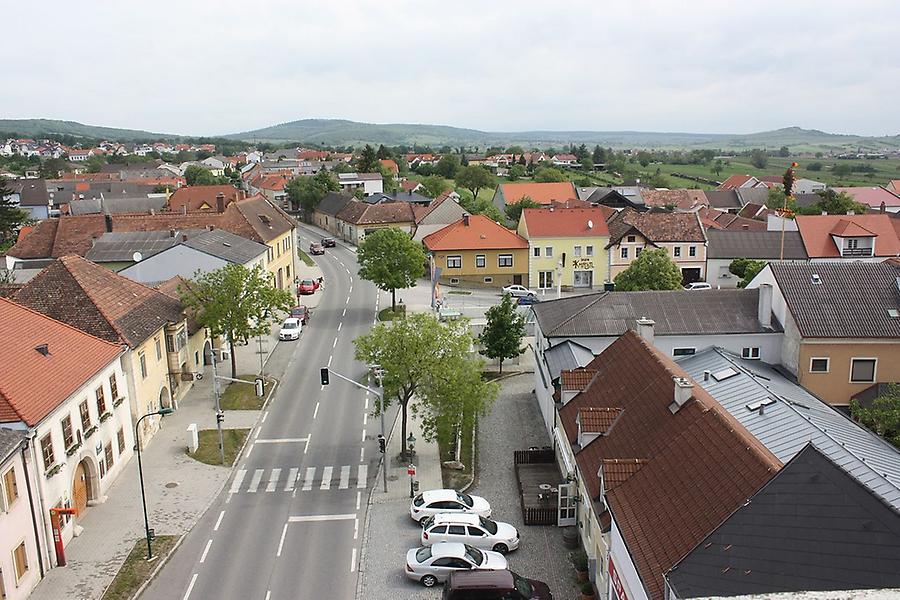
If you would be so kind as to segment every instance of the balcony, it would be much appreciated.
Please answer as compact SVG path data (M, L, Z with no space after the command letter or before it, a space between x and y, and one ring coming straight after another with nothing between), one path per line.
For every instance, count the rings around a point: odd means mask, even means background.
M873 257L873 248L869 247L864 247L862 248L843 248L842 253L843 257Z

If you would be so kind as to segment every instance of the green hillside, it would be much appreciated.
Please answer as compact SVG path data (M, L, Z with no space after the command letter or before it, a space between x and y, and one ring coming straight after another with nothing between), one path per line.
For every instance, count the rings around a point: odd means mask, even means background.
M100 126L86 125L78 122L47 119L0 119L0 133L7 134L15 133L24 136L34 138L47 137L51 138L55 135L64 135L94 139L103 139L113 141L137 141L171 139L181 137L169 134L152 133L145 131L113 128Z

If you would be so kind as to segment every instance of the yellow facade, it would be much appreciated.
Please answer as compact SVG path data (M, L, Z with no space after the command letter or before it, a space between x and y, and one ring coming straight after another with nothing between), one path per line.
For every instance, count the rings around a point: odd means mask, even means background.
M608 236L602 237L568 238L529 238L529 278L534 288L547 289L557 287L557 270L561 274L560 281L563 288L583 288L600 287L609 280L608 254L605 248L609 240ZM526 236L520 229L520 235Z
M156 333L149 337L135 349L130 350L126 357L125 371L128 382L134 422L144 415L155 411L171 402L171 392L169 384L168 358L166 353L164 328L160 328ZM141 422L140 435L141 446L144 447L158 429L159 417L150 417Z
M441 281L449 284L468 283L499 287L514 284L529 285L528 272L528 251L522 247L517 249L465 250L438 251L433 254L435 267L441 268ZM499 266L509 264L508 258L511 258L511 266Z
M296 275L296 266L295 259L297 252L295 245L294 228L267 243L268 248L266 268L272 279L273 285L277 288L293 292L293 280Z
M803 340L800 346L798 370L798 383L830 404L844 406L849 405L851 397L867 389L876 383L887 383L900 381L900 344L895 340L874 340L865 342L831 339L833 340ZM857 362L875 360L874 379L869 381L851 381L851 368L855 358Z
M610 277L614 280L617 275L627 269L644 248L653 249L664 248L670 257L682 271L686 281L706 281L706 244L702 242L658 242L652 243L639 234L633 233L624 237L616 244L609 248Z

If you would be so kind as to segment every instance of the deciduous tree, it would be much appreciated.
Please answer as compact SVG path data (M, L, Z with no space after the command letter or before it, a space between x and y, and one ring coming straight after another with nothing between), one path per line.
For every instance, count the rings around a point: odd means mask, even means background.
M456 176L457 185L472 192L473 197L477 199L479 190L483 188L493 186L494 179L491 173L483 167L476 165L470 165L459 170Z
M545 183L554 182L563 182L567 180L565 173L558 169L551 167L544 167L542 166L537 168L533 178L535 182Z
M766 262L762 261L743 258L733 259L729 266L729 271L736 276L742 278L738 285L739 288L743 288L766 266Z
M864 407L857 399L851 400L851 416L900 449L900 384L890 384L886 392L874 400L870 406Z
M323 170L312 176L303 176L290 180L286 186L288 197L294 207L302 208L304 215L308 218L328 192L340 191L340 187L335 177L327 171Z
M431 175L421 179L420 182L424 189L422 194L430 198L435 198L441 194L451 189L451 184L445 179L437 175Z
M680 269L669 256L665 248L658 249L644 249L626 270L620 273L615 279L616 291L665 290L674 290L682 286L682 275Z
M525 334L525 321L524 316L517 312L515 304L510 294L504 294L500 304L490 307L485 314L487 321L484 329L479 337L479 341L483 347L482 354L490 358L499 360L499 372L502 373L503 360L515 358L524 352L521 341Z
M358 248L357 256L360 277L373 283L380 289L392 293L392 311L396 311L396 290L414 286L417 279L423 276L425 269L425 254L420 243L413 241L407 233L397 228L391 227L377 230L367 235Z
M9 187L5 178L0 177L0 249L5 249L14 243L16 235L19 229L26 221L28 217L27 212L19 208L12 196L13 192Z
M366 144L357 159L356 166L358 172L377 172L379 163L376 151L371 145Z
M525 208L540 208L541 205L528 196L524 196L519 201L512 204L507 204L505 207L505 212L508 219L514 223L518 223L522 213Z
M759 149L753 149L750 154L750 158L751 164L755 167L759 169L763 169L767 166L768 160L768 156L765 150Z
M460 168L460 162L456 155L450 154L445 154L440 160L435 167L435 172L441 176L448 179L453 179Z

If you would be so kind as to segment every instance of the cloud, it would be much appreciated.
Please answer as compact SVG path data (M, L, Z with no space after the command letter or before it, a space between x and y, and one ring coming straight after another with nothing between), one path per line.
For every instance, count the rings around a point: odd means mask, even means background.
M568 129L721 132L743 133L793 125L846 133L883 134L900 132L900 54L896 50L900 4L892 0L863 0L850 5L801 0L790 3L761 0L755 2L618 0L606 1L431 2L350 0L340 3L271 1L191 0L130 4L87 0L77 3L15 3L4 10L7 23L30 23L29 33L4 39L4 118L64 118L89 123L196 135L235 132L303 118L325 117L377 122L422 122L494 130Z

